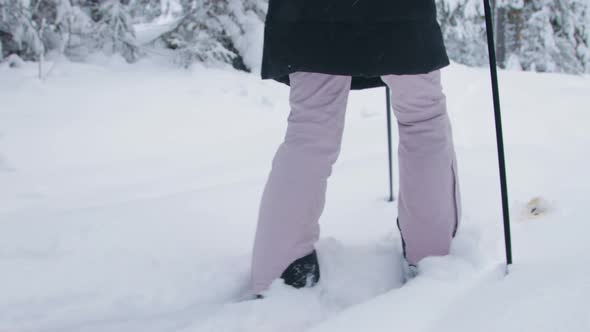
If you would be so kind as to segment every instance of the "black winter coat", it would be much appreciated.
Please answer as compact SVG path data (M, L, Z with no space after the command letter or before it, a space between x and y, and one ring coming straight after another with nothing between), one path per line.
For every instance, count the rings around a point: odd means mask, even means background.
M390 74L415 74L426 73L443 67L449 64L440 28L436 19L436 9L434 0L270 0L265 29L262 71L262 79L274 79L289 85L289 74L298 71L353 76L352 89L359 89L383 86L380 76Z

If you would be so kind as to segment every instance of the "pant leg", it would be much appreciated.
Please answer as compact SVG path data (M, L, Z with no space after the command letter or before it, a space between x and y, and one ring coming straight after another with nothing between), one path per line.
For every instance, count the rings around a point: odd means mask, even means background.
M319 237L319 218L324 208L327 180L340 151L347 102L351 81L351 77L299 72L290 75L291 90L290 95L291 112L288 118L287 133L274 158L271 171L262 197L253 253L252 270L252 285L254 293L258 293L268 288L272 281L278 278L290 263L312 252Z
M415 75L388 75L381 78L392 90L392 104L399 126L399 164L400 184L398 206L398 222L404 243L404 251L409 264L416 264L425 257L445 255L449 253L451 242L459 222L461 205L457 173L457 166L452 136L451 124L446 109L446 98L442 91L440 71L435 71L427 74Z

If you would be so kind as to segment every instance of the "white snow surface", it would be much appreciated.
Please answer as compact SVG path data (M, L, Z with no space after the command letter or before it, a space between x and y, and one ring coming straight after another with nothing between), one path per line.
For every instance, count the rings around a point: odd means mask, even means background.
M351 92L342 153L330 181L326 208L321 220L322 238L318 246L323 279L317 287L297 291L276 282L262 300L246 301L252 245L260 196L275 151L284 134L288 110L288 88L272 81L262 81L255 75L201 67L184 70L146 60L132 66L113 60L95 64L59 63L45 81L38 81L34 63L15 68L0 64L0 332L165 331L309 331L320 332L379 331L469 332L476 331L590 331L590 225L585 207L589 207L590 77L501 71L500 77L515 261L508 275L504 274L502 224L494 124L488 70L452 65L442 75L456 142L464 217L450 256L425 259L421 264L421 275L403 286L400 281L400 239L395 227L396 205L387 201L387 158L384 89ZM534 204L539 206L538 215L527 212Z

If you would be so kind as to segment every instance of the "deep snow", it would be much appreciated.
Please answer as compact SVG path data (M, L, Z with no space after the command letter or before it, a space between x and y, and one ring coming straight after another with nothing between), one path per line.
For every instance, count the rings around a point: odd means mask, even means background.
M16 70L0 64L0 331L307 331L542 331L590 331L590 246L588 242L589 166L590 77L513 72L500 72L513 230L515 262L510 274L504 277L500 199L493 119L487 70L454 65L444 71L443 77L457 147L464 216L451 256L423 260L421 276L400 288L399 237L395 229L396 206L387 202L387 154L383 89L351 93L342 154L331 178L319 249L323 280L317 288L294 291L276 282L263 301L239 301L247 291L250 255L260 194L274 153L283 135L288 109L288 88L275 83L259 80L257 76L220 69L195 68L182 70L146 61L132 66L112 60L98 64L58 64L44 83L38 80L32 63ZM526 211L527 202L541 196L544 210L536 217Z

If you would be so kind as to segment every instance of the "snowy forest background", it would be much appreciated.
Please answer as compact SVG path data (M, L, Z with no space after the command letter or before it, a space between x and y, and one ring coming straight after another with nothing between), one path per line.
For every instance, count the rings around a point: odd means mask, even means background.
M188 66L198 61L210 65L229 64L238 70L257 71L260 64L263 25L268 0L0 0L0 56L17 65L21 59L43 62L44 59L66 57L73 61L82 61L99 52L122 55L129 63L151 54L165 55L180 66ZM502 68L543 72L559 72L575 74L590 73L590 0L495 0L493 5L495 14L498 61ZM482 0L437 0L439 15L450 57L456 62L473 66L485 65L487 61L484 14Z

